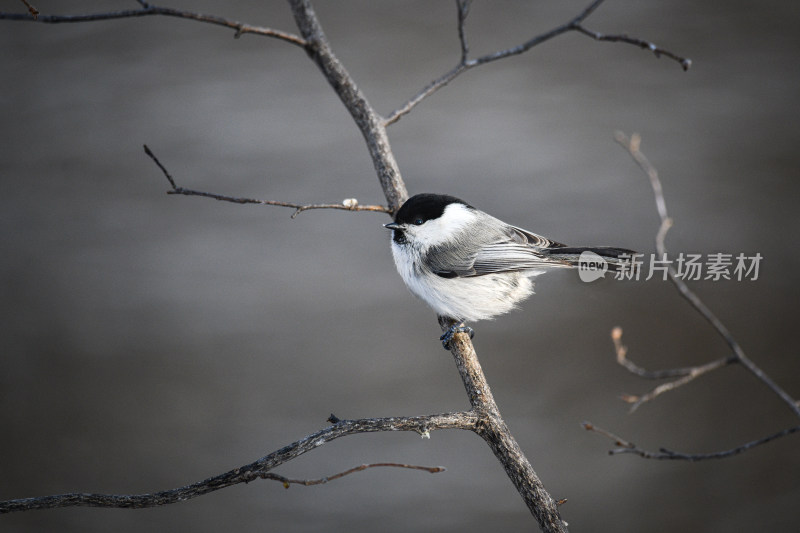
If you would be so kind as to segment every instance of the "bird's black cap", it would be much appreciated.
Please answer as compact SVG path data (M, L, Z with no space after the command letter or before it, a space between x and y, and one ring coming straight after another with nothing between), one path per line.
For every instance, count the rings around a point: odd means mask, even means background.
M395 216L395 222L399 224L411 224L423 222L438 218L442 215L447 206L454 203L459 203L471 208L473 207L460 199L449 195L426 193L418 194L408 199L397 212Z

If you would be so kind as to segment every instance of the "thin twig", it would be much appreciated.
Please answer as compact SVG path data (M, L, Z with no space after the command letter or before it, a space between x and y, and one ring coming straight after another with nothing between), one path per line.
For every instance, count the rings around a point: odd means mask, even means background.
M234 37L238 38L244 34L253 34L275 38L302 47L306 46L305 40L296 35L271 28L250 25L217 16L198 13L190 11L152 5L141 0L137 0L142 9L72 15L44 15L31 12L27 14L0 12L0 19L23 21L31 21L48 24L69 23L75 23L140 17L154 15L160 15L186 19L222 26L235 30Z
M611 333L612 340L614 343L618 364L624 367L630 372L642 378L651 380L685 376L691 374L693 370L698 368L694 366L653 371L648 370L637 365L627 357L627 347L623 345L621 341L623 332L622 328L616 326ZM724 362L733 362L735 356L731 356L717 360L720 364Z
M704 365L669 369L664 370L650 371L637 365L627 357L627 347L622 344L622 328L616 326L612 331L611 336L614 343L618 363L632 373L645 379L662 379L676 377L680 378L658 386L649 392L641 396L633 395L623 395L621 399L632 404L630 411L632 413L645 402L652 400L661 394L675 389L712 370L738 361L735 356L720 358Z
M590 30L579 24L577 24L573 29L598 41L628 43L650 51L657 57L665 56L678 62L685 72L690 69L692 63L691 59L682 57L675 54L670 51L657 46L652 42L633 37L628 36L624 34L605 34Z
M240 483L246 483L261 478L275 478L265 475L275 468L301 455L340 437L361 433L397 431L412 431L424 436L435 430L450 429L474 430L479 418L473 412L458 412L442 414L411 417L372 418L353 420L343 420L292 443L252 463L190 485L154 493L127 495L76 493L0 501L0 514L26 510L80 506L123 508L142 508L164 505L189 499ZM347 475L348 471L337 476Z
M646 394L640 396L630 395L623 395L622 399L631 405L629 412L632 413L638 409L642 404L652 400L664 393L675 389L692 381L696 378L708 372L727 364L727 360L723 358L704 365L691 368L688 374L675 380L659 385Z
M233 203L263 205L289 207L295 209L290 218L296 218L298 214L307 210L324 209L330 209L352 211L368 211L392 214L388 207L380 205L362 205L358 204L356 199L352 198L343 200L342 203L314 204L302 204L280 201L238 197L234 197L213 193L177 187L177 188L166 192L169 194L206 197L221 201L225 201Z
M21 0L28 10L28 11L35 21L37 19L40 12L39 12L37 8L36 8L26 0Z
M146 144L143 147L146 154L152 159L162 172L166 178L169 182L173 190L179 189L169 171L166 168L160 161Z
M333 209L353 211L368 211L392 214L388 207L380 205L360 205L355 198L344 199L341 203L331 204L300 204L289 202L236 197L184 188L177 185L173 177L148 146L144 145L145 152L156 164L169 182L172 188L167 194L208 197L217 200L240 204L250 204L289 207L295 209L290 218L294 218L303 211L317 209Z
M589 422L583 422L582 426L587 430L604 436L614 441L617 448L609 450L609 455L626 454L635 454L647 459L697 461L727 458L747 451L753 448L800 431L800 426L796 426L785 429L773 434L744 444L731 449L716 452L691 454L678 452L665 448L659 448L659 451L651 451L640 448L634 444L616 435Z
M616 327L611 331L618 363L634 374L647 379L654 379L681 376L677 379L661 385L642 396L623 396L624 400L632 404L631 411L663 393L677 388L708 372L735 362L743 365L786 403L794 413L800 416L800 405L749 359L724 325L683 281L671 265L668 270L669 278L686 300L715 328L732 350L732 355L703 365L652 372L641 368L627 358L627 349L622 343L622 328ZM739 454L758 446L800 431L800 426L792 427L730 449L712 453L688 454L662 448L657 452L645 450L610 432L584 421L584 428L612 439L619 448L611 450L610 454L632 453L648 459L661 459L695 461L724 458ZM615 135L616 141L625 148L649 178L654 194L657 210L661 223L656 236L656 250L661 257L666 257L665 238L673 223L668 213L662 185L656 169L640 150L641 138L635 133L630 138L618 131Z
M800 403L786 392L756 365L752 362L724 324L719 319L686 284L680 277L674 267L670 265L668 269L669 278L679 291L682 296L708 321L729 346L736 361L741 364L780 398L792 411L796 416L800 417ZM629 139L623 132L617 132L614 139L627 150L634 160L647 175L651 183L661 224L656 239L656 249L659 256L664 257L667 253L665 242L666 235L672 224L672 220L668 215L661 182L656 169L640 150L641 140L639 134L633 134Z
M382 467L391 467L425 471L431 473L439 473L447 470L443 467L430 467L397 463L374 463L370 464L363 464L333 475L315 479L308 479L304 480L288 478L279 474L267 473L260 475L261 479L267 479L279 481L283 483L284 487L288 489L291 484L297 484L305 486L312 486L324 484L338 479L353 473L360 472L369 468Z
M458 32L461 50L461 63L463 64L468 60L469 48L466 37L465 28L466 19L467 19L471 5L471 0L457 0L458 18Z
M385 118L384 123L388 127L407 114L423 100L445 86L467 70L488 63L524 53L536 46L567 32L577 31L598 41L628 43L651 51L658 57L665 56L678 62L685 71L692 65L690 59L679 56L648 41L625 35L607 35L587 29L582 24L600 5L605 0L595 0L570 21L515 46L471 59L467 58L469 49L465 29L465 23L469 9L469 1L457 0L458 30L461 54L460 60L456 66L432 81L408 101Z
M530 39L516 46L485 55L468 62L468 66L476 66L524 53L528 51L532 48L546 41L569 31L577 30L582 22L592 14L600 5L605 0L595 0L580 13L568 22Z

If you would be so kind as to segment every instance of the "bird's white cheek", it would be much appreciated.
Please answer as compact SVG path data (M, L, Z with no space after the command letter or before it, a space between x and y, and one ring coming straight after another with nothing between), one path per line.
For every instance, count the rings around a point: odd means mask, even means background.
M430 220L420 227L410 229L415 230L415 235L421 246L426 248L452 242L460 237L463 233L465 229L476 222L476 215L474 210L466 207L462 204L451 204L444 211L442 215L438 218Z
M423 227L410 228L409 233L409 239L413 244L413 246L420 250L425 250L431 246L437 244L437 236L431 225L434 222L430 221Z
M427 221L423 226L408 228L409 240L419 251L423 252L432 247L441 245L451 241L462 229L462 225L457 225L449 224L447 220L437 219Z

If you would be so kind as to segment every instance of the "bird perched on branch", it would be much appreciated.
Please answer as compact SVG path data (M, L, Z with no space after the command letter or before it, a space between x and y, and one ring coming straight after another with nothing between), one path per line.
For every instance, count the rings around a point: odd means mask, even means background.
M396 213L394 221L384 226L392 231L391 247L396 266L407 287L430 306L442 318L454 322L441 338L444 347L449 350L449 344L455 332L475 333L465 323L491 318L507 312L533 293L532 278L551 268L567 268L579 266L581 255L589 253L605 262L610 270L619 270L629 263L635 252L626 249L609 247L571 247L508 224L453 196L438 194L418 194L407 200Z

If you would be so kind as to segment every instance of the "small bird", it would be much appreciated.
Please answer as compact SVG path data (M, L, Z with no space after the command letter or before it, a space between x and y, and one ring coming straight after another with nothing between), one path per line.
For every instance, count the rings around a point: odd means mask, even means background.
M609 270L623 269L636 252L627 249L608 247L571 247L508 224L455 197L441 194L418 194L407 200L396 213L393 222L383 225L392 231L392 253L398 271L411 292L426 302L443 319L454 322L440 339L447 350L454 334L460 332L475 333L464 323L493 318L509 311L534 292L531 279L552 267L565 268L578 266L581 254L587 251L595 254L608 264Z

